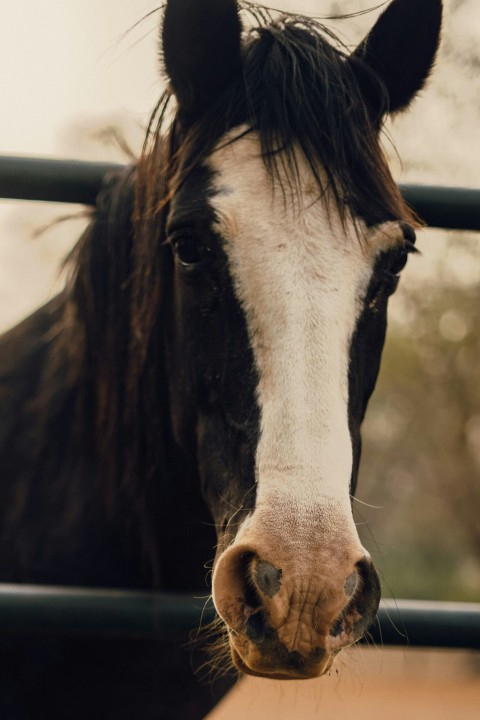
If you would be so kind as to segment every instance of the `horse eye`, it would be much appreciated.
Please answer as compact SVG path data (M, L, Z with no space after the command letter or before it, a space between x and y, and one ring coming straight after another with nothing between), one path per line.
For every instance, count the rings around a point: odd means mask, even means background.
M407 247L403 246L396 253L392 261L391 265L389 269L390 273L396 276L400 274L405 267L407 263L408 257L408 251Z
M174 236L171 240L173 251L179 262L186 267L194 265L201 261L201 257L196 239L193 234L183 234Z

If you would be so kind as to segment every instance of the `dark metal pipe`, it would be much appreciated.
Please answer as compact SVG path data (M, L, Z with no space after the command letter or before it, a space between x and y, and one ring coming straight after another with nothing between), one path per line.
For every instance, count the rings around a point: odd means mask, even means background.
M117 590L78 589L16 585L0 585L0 631L82 633L97 635L117 635L123 637L141 636L166 640L185 639L189 632L209 623L215 616L213 606L204 599L195 599L191 596ZM480 649L480 604L427 602L398 600L382 602L376 620L369 633L371 639L378 644Z
M38 158L0 156L0 198L95 205L97 196L103 182L111 175L123 170L126 166L113 163L87 162L72 160L59 160Z
M416 647L460 648L480 650L480 603L446 603L429 601L391 600L382 602L376 620L369 633L372 640L379 645L408 645Z
M412 185L400 185L403 196L424 222L431 227L450 229L480 231L480 190L454 187Z
M122 171L125 166L117 163L85 162L70 160L59 160L0 156L0 197L11 199L34 200L76 203L95 205L97 195L103 181L111 175ZM427 224L433 227L463 230L480 230L480 189L411 185L401 185L400 188L407 201Z
M68 588L60 587L0 584L0 631L31 632L83 633L101 636L105 635L157 637L166 640L184 639L188 632L199 625L205 600L195 600L192 596L178 595L167 593L153 593L122 590L102 590L86 588ZM209 622L214 616L213 608L209 604L203 622Z

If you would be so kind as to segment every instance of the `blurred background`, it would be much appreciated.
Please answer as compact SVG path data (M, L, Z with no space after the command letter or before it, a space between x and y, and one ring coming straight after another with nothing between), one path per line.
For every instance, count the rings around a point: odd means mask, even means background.
M480 601L480 235L426 229L418 240L422 255L412 257L391 305L389 333L379 382L364 425L364 453L355 511L361 537L379 567L385 597ZM149 114L161 91L157 45L158 9L150 0L41 0L2 0L0 7L0 98L0 153L128 162L128 152L138 155ZM480 82L480 5L477 0L447 0L443 43L433 78L408 113L386 126L385 143L397 181L480 187ZM61 261L86 222L80 207L0 201L0 330L15 323L61 288ZM378 678L407 677L411 693L413 678L423 677L423 689L432 681L439 686L427 692L427 703L417 698L418 717L427 717L436 698L436 718L449 717L456 702L460 718L473 718L480 698L480 661L475 654L428 654L409 651L408 658L385 650L377 667L352 657L347 667L364 667L366 673L358 683L368 699L368 672L375 680L371 691L378 701ZM277 0L274 7L326 17L371 9L374 0ZM354 48L380 13L376 11L327 23ZM295 714L308 691L280 688L283 709ZM327 708L329 690L324 697L316 691L302 717L316 717ZM446 714L442 693L457 670L457 697ZM251 717L267 717L254 689L246 702ZM366 705L365 715L357 714L357 718L385 717L386 705ZM345 710L345 684L342 691L332 685L332 702L341 697ZM63 222L50 224L65 216L77 216ZM396 718L393 699L388 716ZM275 693L262 691L264 702ZM471 682L472 705L467 704ZM229 718L236 710L228 705ZM283 717L278 706L275 717ZM358 687L352 690L358 701Z

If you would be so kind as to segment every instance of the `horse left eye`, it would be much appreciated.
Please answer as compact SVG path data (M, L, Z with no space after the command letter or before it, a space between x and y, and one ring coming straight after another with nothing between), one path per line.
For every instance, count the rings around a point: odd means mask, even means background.
M392 260L389 270L391 274L396 276L400 274L405 267L407 263L408 257L408 250L406 247L402 247L402 248L398 250Z
M171 244L175 255L181 264L187 267L198 263L201 259L198 245L195 236L190 234L185 234L181 235L175 236L171 239Z

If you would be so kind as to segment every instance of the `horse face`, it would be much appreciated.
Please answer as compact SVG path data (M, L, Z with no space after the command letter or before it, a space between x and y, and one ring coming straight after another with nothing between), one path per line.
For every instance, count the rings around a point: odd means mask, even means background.
M353 523L350 499L355 482L359 455L359 428L377 376L385 334L387 299L395 287L413 238L409 229L394 219L368 224L358 214L343 214L329 188L319 195L318 178L300 148L277 162L275 174L268 171L259 134L248 125L230 128L188 173L171 201L166 233L175 258L171 352L169 366L174 433L179 445L196 454L203 493L215 520L219 539L213 574L213 596L216 608L228 628L232 658L240 671L275 678L307 678L327 672L337 651L361 638L373 620L380 597L378 577ZM197 91L183 84L167 52L165 61L178 97L186 131L205 110L208 92L224 91L225 71ZM364 83L369 107L379 101L364 62L374 46L381 47L376 30L351 62L360 64L358 83ZM424 80L421 76L408 78L409 91L391 93L390 110L404 106ZM163 37L173 28L176 9L186 3L168 3ZM379 20L382 27L397 26L397 14L410 3L396 0L392 17ZM235 36L236 3L222 3L231 10L231 34ZM226 54L234 77L240 59ZM439 12L442 3L424 3ZM217 2L211 5L213 25Z
M351 515L350 492L355 477L354 448L363 414L377 375L385 332L387 299L397 281L396 273L408 250L403 226L392 221L373 228L343 223L337 211L315 196L315 185L308 166L299 160L303 177L301 194L287 198L269 177L254 133L232 142L222 141L203 167L196 170L172 202L167 231L175 255L176 357L170 368L174 422L179 443L194 434L203 491L217 527L219 541L213 581L214 604L232 631L232 655L242 671L283 677L301 677L319 674L327 669L337 649L358 639L370 624L378 606L379 582L366 550L362 547Z

